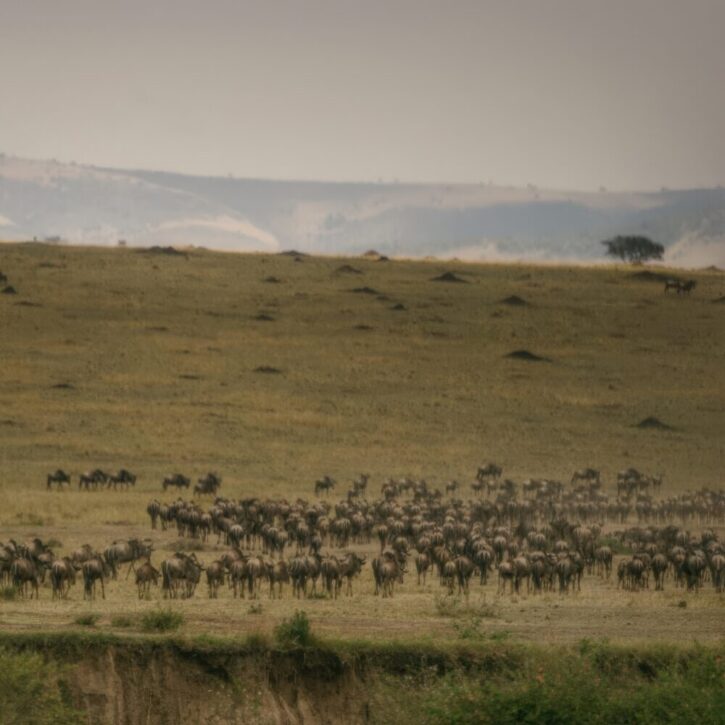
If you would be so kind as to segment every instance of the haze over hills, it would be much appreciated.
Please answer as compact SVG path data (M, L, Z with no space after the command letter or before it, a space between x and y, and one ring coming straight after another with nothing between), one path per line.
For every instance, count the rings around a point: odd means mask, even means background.
M387 255L457 257L465 259L601 260L601 240L617 234L644 234L666 245L666 262L682 266L725 265L725 192L723 188L633 193L589 193L465 184L350 183L265 180L191 176L164 172L111 169L47 161L33 161L4 155L0 157L0 238L10 240L56 237L79 244L115 244L122 239L129 245L194 245L236 251L279 251L290 247L306 252L358 254L372 248Z

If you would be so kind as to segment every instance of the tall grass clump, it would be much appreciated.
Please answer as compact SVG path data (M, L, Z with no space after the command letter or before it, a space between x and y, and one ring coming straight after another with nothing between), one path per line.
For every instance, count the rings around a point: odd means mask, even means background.
M59 671L53 666L45 661L41 655L27 652L15 653L0 649L0 723L8 725L76 725L86 721L72 705L68 694L59 680Z
M81 626L95 626L100 619L101 618L99 614L91 613L87 613L79 615L74 619L74 623Z
M4 586L0 588L0 600L7 601L14 601L17 597L18 593L16 587L12 586Z
M184 623L184 617L181 612L170 609L158 609L147 612L143 615L140 621L142 630L149 632L157 632L172 631L177 629Z
M292 617L284 620L274 629L274 637L277 644L283 647L308 647L313 643L313 639L309 619L304 611L296 611Z

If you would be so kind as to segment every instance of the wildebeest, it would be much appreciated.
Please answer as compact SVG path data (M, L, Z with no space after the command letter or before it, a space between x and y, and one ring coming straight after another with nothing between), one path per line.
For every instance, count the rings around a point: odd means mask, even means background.
M95 600L95 591L97 582L101 583L102 598L105 599L105 579L110 573L110 569L106 561L100 556L95 556L82 564L82 571L84 583L84 599Z
M586 467L588 468L579 469L574 472L571 479L571 484L574 485L580 481L590 482L598 484L601 482L600 471L592 468Z
M104 551L104 557L112 573L114 579L117 578L118 570L122 564L126 563L130 564L127 574L127 579L134 566L135 562L143 558L148 558L152 551L152 545L148 539L143 542L135 538L124 541L115 541Z
M57 469L56 471L47 475L47 488L49 491L54 483L60 491L64 485L70 485L70 475L61 469Z
M188 555L183 552L176 552L173 556L163 561L161 565L162 583L162 589L164 593L164 598L177 598L179 594L179 587L183 584L180 597L189 598L193 595L204 567L197 559L194 553Z
M208 494L215 495L218 489L221 485L221 477L214 473L210 472L204 478L199 478L197 484L195 484L193 491L194 495L199 495Z
M319 479L315 483L315 495L319 495L323 492L328 493L334 489L336 483L328 474Z
M14 560L11 566L12 581L16 589L20 592L22 596L26 597L30 586L30 598L33 599L33 593L35 593L35 598L39 599L39 586L41 575L41 567L31 556L21 557Z
M108 476L107 486L116 489L119 485L127 488L136 484L137 476L126 469L122 468L117 472Z
M216 560L207 565L206 570L206 574L209 598L217 598L219 585L220 586L224 584L225 576L225 569L224 565L220 560Z
M184 488L188 488L191 482L189 478L179 473L175 473L163 478L162 487L164 491L169 487Z
M63 557L52 562L50 570L50 576L53 599L58 598L66 598L71 585L75 584L76 576L76 569L73 561L68 557Z
M151 586L157 586L160 572L151 565L149 559L136 569L136 576L135 576L139 599L149 598Z
M108 474L100 469L93 469L95 470L85 472L80 475L78 488L87 490L96 489L100 486L106 484L109 478Z
M484 465L479 466L476 475L476 479L481 482L487 479L497 480L501 477L503 469L495 463L491 462Z

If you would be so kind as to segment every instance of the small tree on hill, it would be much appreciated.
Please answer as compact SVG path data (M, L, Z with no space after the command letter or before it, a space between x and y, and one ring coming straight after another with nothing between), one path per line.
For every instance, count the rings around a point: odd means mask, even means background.
M607 248L606 254L613 257L618 257L625 261L636 263L647 261L651 259L662 259L664 252L664 246L655 242L646 237L640 236L618 236L602 242Z

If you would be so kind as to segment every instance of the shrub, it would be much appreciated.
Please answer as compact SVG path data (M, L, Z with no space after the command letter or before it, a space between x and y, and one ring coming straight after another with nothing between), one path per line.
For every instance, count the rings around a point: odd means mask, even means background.
M141 618L141 628L145 631L170 631L178 629L184 623L184 617L181 612L169 609L157 609L145 613Z
M101 618L99 614L91 613L83 614L78 616L74 619L74 623L78 625L85 626L95 626Z
M0 650L0 723L31 725L75 725L85 721L80 712L74 709L67 694L62 688L59 682L59 670L45 661L41 655L26 652L16 653Z
M274 633L275 641L280 645L286 647L305 647L311 645L313 641L310 625L307 615L304 611L296 611L292 618L285 619L275 628Z
M133 626L133 622L132 618L126 615L117 615L111 618L111 625L114 627L123 628L127 628Z
M5 586L0 589L0 599L7 601L14 601L17 597L17 589L13 586Z
M263 607L261 603L256 603L258 604L253 604L249 606L248 611L249 614L254 614L252 615L261 614L263 611Z

